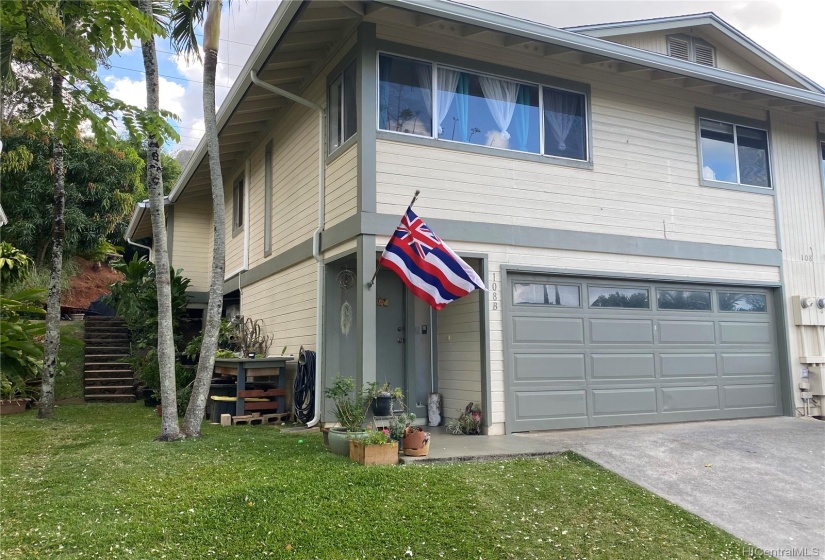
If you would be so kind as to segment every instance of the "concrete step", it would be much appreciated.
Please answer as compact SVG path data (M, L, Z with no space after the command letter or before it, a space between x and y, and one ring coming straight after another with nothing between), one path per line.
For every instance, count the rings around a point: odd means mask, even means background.
M128 385L98 385L100 386L86 385L85 387L86 391L107 391L128 390L132 390L134 386L130 384Z
M90 362L86 362L85 366L87 370L102 369L107 369L112 366L116 367L129 369L132 366L127 362L123 362L115 360L106 360L108 361ZM97 358L100 356L95 356L93 357Z
M99 376L106 373L117 374L131 373L131 369L127 370L121 369L100 369L98 370L86 370L85 373L86 376Z
M121 385L125 385L128 381L128 383L132 383L134 381L134 377L85 377L85 384L88 386L92 386L96 384L107 385L111 383L118 383Z
M105 354L120 353L128 354L129 350L129 346L118 345L98 346L92 346L86 345L86 354L94 354L101 353Z

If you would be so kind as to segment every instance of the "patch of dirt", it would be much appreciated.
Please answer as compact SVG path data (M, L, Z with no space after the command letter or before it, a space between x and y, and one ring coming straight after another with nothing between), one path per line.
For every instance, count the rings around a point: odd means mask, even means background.
M67 307L85 309L102 295L110 293L110 285L123 279L123 275L104 264L99 265L78 257L73 260L78 268L78 273L70 279L70 287L67 293L63 295L61 305Z

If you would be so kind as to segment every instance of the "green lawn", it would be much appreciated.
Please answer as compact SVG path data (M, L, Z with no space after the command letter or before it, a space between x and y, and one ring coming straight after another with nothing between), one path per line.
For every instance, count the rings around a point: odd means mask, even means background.
M61 337L61 343L59 353L59 361L66 364L65 368L55 379L55 396L57 400L73 398L83 398L84 364L84 326L83 321L61 321L60 327Z
M0 556L4 558L218 558L384 559L403 558L427 559L628 558L744 558L742 542L677 507L575 455L497 462L365 468L325 451L320 434L282 434L272 427L205 427L203 439L173 444L153 443L160 422L152 410L137 404L59 406L55 422L38 421L34 412L2 418L2 453L0 457Z

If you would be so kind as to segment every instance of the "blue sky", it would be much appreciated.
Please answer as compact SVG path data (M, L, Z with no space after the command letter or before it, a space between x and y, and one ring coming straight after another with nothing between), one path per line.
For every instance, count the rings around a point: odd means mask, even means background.
M560 27L668 16L712 11L789 65L821 84L825 84L825 69L815 40L822 34L819 27L825 19L825 2L809 2L805 0L762 1L728 0L568 0L550 1L528 0L464 0L465 3ZM202 100L202 66L196 61L187 62L172 54L168 40L159 40L157 44L161 79L160 90L161 106L177 114L180 119L175 125L181 136L181 144L166 146L167 151L195 148L203 133ZM236 0L223 14L216 92L218 105L222 102L278 6L280 0ZM141 51L137 48L112 58L110 70L101 69L100 74L116 98L137 105L145 105L145 88Z

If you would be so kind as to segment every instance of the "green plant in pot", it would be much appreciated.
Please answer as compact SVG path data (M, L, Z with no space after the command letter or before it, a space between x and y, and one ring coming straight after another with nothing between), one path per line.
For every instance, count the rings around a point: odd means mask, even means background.
M344 456L349 456L349 438L366 432L362 429L370 402L368 396L362 391L357 391L354 380L350 377L342 377L338 375L332 380L332 384L325 389L325 397L333 402L333 413L341 427L333 427L328 434L331 452Z
M396 400L402 404L404 397L402 390L396 386L393 390L388 382L380 385L376 382L367 383L367 388L366 393L372 407L372 411L375 416L388 416L392 415L392 401Z

